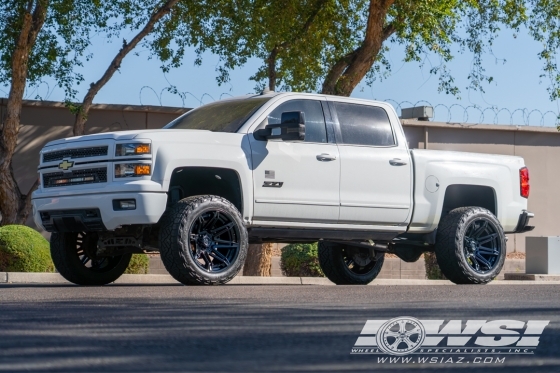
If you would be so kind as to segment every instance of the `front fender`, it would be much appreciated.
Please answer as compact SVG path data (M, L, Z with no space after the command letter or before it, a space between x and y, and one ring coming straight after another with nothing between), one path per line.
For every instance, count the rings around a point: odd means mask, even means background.
M218 133L203 131L195 137L190 130L189 136L175 136L171 139L163 140L151 137L154 157L154 161L152 180L161 184L164 191L168 192L173 171L178 168L189 167L208 167L230 169L238 174L243 196L243 204L244 218L252 217L253 199L251 151L247 135L230 133Z

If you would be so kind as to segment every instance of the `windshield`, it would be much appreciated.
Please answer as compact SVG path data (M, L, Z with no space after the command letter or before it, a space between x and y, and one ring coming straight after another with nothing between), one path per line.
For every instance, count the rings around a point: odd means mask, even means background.
M254 112L270 99L270 97L255 98L232 100L211 103L190 111L171 122L164 127L166 129L194 129L207 130L215 132L236 132Z

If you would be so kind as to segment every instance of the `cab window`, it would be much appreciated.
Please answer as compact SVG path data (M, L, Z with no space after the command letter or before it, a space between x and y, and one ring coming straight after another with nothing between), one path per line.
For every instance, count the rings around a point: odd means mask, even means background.
M378 146L391 146L395 145L395 141L391 125L387 114L384 109L379 107L347 103L335 102L334 105L338 118L343 144Z
M327 143L327 138L326 127L321 102L316 100L293 100L281 104L268 115L268 124L279 124L281 120L281 115L284 112L299 111L305 112L305 142L323 143Z

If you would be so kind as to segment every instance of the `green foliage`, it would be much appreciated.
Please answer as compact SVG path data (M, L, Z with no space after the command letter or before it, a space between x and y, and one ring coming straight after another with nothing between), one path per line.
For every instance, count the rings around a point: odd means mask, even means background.
M133 254L130 262L124 274L148 274L149 266L149 257L144 254Z
M485 73L483 56L492 53L492 46L499 31L505 28L518 32L525 28L533 38L544 47L538 56L544 61L542 77L550 80L549 93L552 100L560 97L560 78L555 57L560 46L560 0L466 0L388 0L389 7L381 20L370 16L371 4L381 4L375 0L236 0L182 0L155 27L151 35L141 44L162 62L163 72L181 66L186 48L197 46L198 57L195 63L202 64L201 53L208 50L219 55L222 61L217 67L219 85L229 81L229 71L243 65L251 58L257 58L264 62L251 78L256 81L258 91L267 83L273 65L278 90L317 91L337 63L361 47L368 31L368 23L380 23L388 33L381 50L373 57L365 80L369 85L391 73L391 63L387 56L390 48L401 44L405 49L405 62L416 62L421 66L428 64L431 73L439 77L439 91L459 96L460 90L447 66L448 62L459 54L468 53L472 58L468 89L481 90L494 79ZM87 51L93 35L102 34L110 41L141 28L155 9L163 4L163 0L102 0L86 1L64 0L35 0L48 4L47 18L31 54L28 78L29 85L39 85L42 77L51 76L66 90L68 99L72 100L83 77L76 68L93 57ZM31 2L20 0L6 0L0 4L0 81L7 85L11 72L11 56L26 9ZM180 95L175 86L171 86L170 91Z
M69 110L71 114L76 115L77 115L81 112L82 108L81 105L74 103L68 100L66 100L65 103L65 107Z
M112 16L110 10L112 6L109 1L37 0L31 1L23 0L8 0L0 3L0 82L7 85L11 78L12 56L15 45L20 33L23 20L35 3L42 2L46 10L45 22L39 33L34 46L30 51L27 79L30 86L40 85L42 77L49 76L55 78L58 85L64 88L71 97L75 92L74 84L79 84L83 79L82 75L75 71L75 67L82 65L81 59L90 43L90 35L106 25L107 20Z
M102 34L108 43L120 37L121 33L137 30L144 25L154 10L165 2L160 0L6 0L0 3L0 84L8 85L11 79L12 69L12 57L16 42L20 34L23 20L35 3L42 2L47 10L45 22L31 51L28 65L27 84L31 87L39 85L44 77L53 77L58 86L63 88L69 101L74 99L77 92L76 88L84 79L78 68L84 66L84 62L91 60L94 56L88 51L94 36ZM155 38L160 45L167 46L174 40L166 40L160 35ZM155 43L152 39L145 43Z
M277 48L276 69L278 90L316 91L337 63L361 47L367 33L370 4L382 4L376 0L284 0L271 2L263 0L214 1L206 0L199 3L206 10L200 21L191 30L190 42L199 44L199 53L207 49L221 56L222 63L217 67L219 84L228 82L230 71L244 64L251 58L261 59L264 63L252 78L257 82L257 90L266 85L268 62L272 51ZM372 17L369 21L377 24L381 23L388 36L378 54L371 57L371 64L365 80L370 85L377 79L382 79L391 73L391 63L386 56L391 48L398 45L405 47L405 62L416 62L421 66L428 65L431 73L439 78L439 91L459 96L460 90L446 64L459 54L470 54L471 68L468 72L469 84L467 89L483 91L484 85L492 82L493 78L485 73L484 55L492 55L492 46L500 29L511 29L516 33L526 28L532 37L544 46L539 56L544 62L543 76L550 79L549 93L552 100L560 97L560 76L556 62L556 55L560 46L560 0L466 0L389 0L387 12L381 20ZM311 18L313 12L317 12L316 17Z
M212 2L207 3L204 1L182 0L161 20L155 25L151 37L145 39L143 43L144 47L149 49L162 63L161 67L164 72L168 72L172 68L177 68L181 66L186 49L196 44L197 37L210 17L210 13L215 7Z
M7 225L0 228L0 271L5 272L54 272L54 266L51 259L49 242L36 231L28 227L20 225Z
M243 65L251 58L259 58L263 63L251 78L257 82L257 91L267 84L272 68L278 90L317 91L339 61L352 58L352 53L361 48L372 24L381 25L387 33L383 37L383 47L370 58L366 82L370 84L390 74L392 65L387 56L391 48L401 45L405 50L404 62L415 62L422 66L427 64L431 73L439 77L439 91L459 96L460 90L446 64L459 54L468 54L471 59L468 89L483 91L485 85L494 80L486 74L483 56L492 54L492 46L499 31L507 28L517 33L525 29L543 48L538 57L544 61L542 77L550 81L548 89L551 99L560 98L560 78L556 58L560 45L560 0L413 0L281 0L277 1L261 0L181 0L155 27L151 34L141 44L161 61L163 72L181 66L186 49L195 45L198 57L195 63L202 63L201 54L208 50L220 56L221 62L217 67L219 85L228 82L230 71ZM0 82L7 85L10 80L13 50L27 9L37 2L43 2L48 9L45 23L30 54L28 82L31 86L40 84L43 77L51 75L66 92L71 102L83 77L77 69L93 57L88 51L93 35L103 35L110 42L140 29L155 10L163 4L164 0L31 0L7 0L0 3ZM383 3L389 4L380 17L371 16L370 9ZM182 95L172 84L169 91Z
M276 49L277 86L284 90L311 91L318 89L320 78L326 74L328 66L324 61L329 57L334 58L331 53L348 46L353 37L351 25L359 22L364 1L334 0L289 0L277 1L255 0L242 0L234 2L223 0L205 0L205 6L208 10L207 21L192 29L192 42L199 45L199 53L207 49L221 56L222 64L217 67L219 75L217 79L220 84L229 81L229 71L244 64L251 58L258 58L264 62L252 78L257 82L257 89L261 89L268 76L268 64L271 52Z
M431 252L427 252L422 255L424 255L426 274L427 279L436 280L443 280L447 278L442 274L436 259L435 253Z
M528 10L527 21L525 24L529 30L530 35L541 44L543 49L539 52L538 57L545 62L541 78L547 78L551 83L547 89L551 100L556 100L560 98L560 75L557 63L557 57L560 45L560 24L558 21L560 18L560 1L556 0L538 0L532 2L533 6Z
M281 267L282 271L286 276L305 277L325 277L319 265L317 243L311 244L291 244L282 248L281 261Z

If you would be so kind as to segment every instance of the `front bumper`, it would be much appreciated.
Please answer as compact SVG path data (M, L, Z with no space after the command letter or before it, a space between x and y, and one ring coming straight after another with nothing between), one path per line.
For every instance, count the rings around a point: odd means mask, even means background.
M534 217L534 213L528 212L527 210L523 210L519 217L518 223L514 232L515 233L521 233L530 231L534 229L536 227L532 226L528 225L530 219Z
M109 193L89 194L36 198L32 199L34 220L36 224L49 232L91 230L113 230L123 225L144 224L156 224L166 209L167 193L142 192L132 193L120 192L122 193ZM114 210L113 203L115 199L136 199L136 210Z

